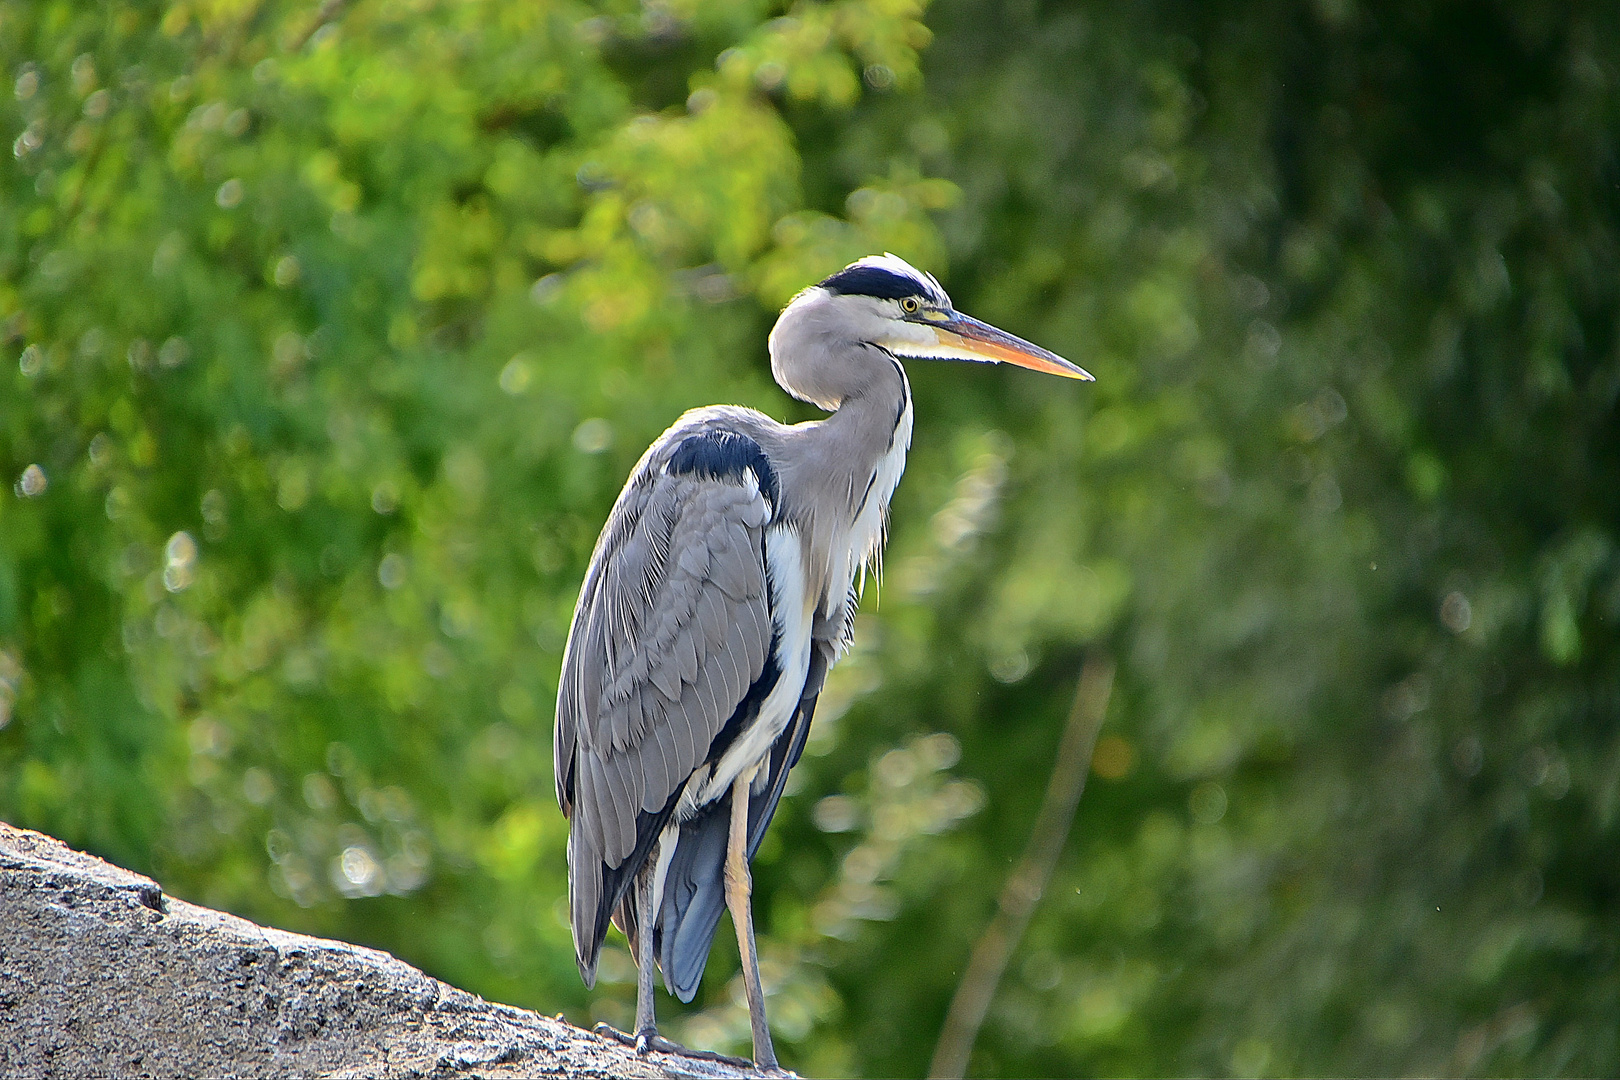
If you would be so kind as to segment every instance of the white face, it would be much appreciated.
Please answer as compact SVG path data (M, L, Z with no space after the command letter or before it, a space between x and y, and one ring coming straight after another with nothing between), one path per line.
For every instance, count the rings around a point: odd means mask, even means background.
M956 335L949 332L942 334L940 325L950 322L954 313L926 303L920 298L905 300L877 300L885 309L885 334L874 339L874 343L897 356L922 359L950 359L991 362L992 358L976 354L960 345Z
M829 315L844 325L848 332L862 341L874 344L898 356L919 358L937 354L924 351L938 346L938 334L931 324L916 320L924 308L920 298L908 298L904 301L866 296L850 296L826 293L825 300ZM935 307L930 309L935 321L943 321L949 316Z

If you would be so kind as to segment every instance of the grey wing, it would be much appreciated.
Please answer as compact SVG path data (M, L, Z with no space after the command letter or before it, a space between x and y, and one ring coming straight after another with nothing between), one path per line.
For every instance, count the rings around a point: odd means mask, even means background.
M773 635L762 533L772 511L752 473L672 472L643 462L609 517L586 576L564 656L556 717L554 751L558 800L570 822L569 856L572 923L580 970L590 984L611 913L652 848L692 772L705 761L713 741L765 667Z

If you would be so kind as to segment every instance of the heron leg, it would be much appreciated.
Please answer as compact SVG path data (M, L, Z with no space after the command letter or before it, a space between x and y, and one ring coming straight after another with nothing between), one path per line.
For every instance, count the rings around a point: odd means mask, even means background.
M655 862L650 860L642 872L636 888L637 922L633 953L638 965L637 1008L633 1034L622 1032L605 1022L595 1025L596 1033L633 1047L637 1053L643 1055L651 1051L676 1054L695 1059L713 1061L735 1066L748 1067L754 1062L715 1052L689 1049L660 1035L657 1030L653 998L655 957L652 942L654 908L653 885L655 878Z
M637 885L637 911L636 958L638 966L637 1001L635 1027L637 1051L644 1053L651 1041L657 1038L657 1028L653 998L655 961L653 945L653 937L655 862L650 859L640 873Z
M748 770L738 777L732 790L731 816L725 872L726 899L736 930L752 1030L754 1057L757 1064L763 1069L777 1069L777 1062L766 1018L751 911L751 876L747 856L749 792L757 768Z
M631 950L638 969L636 1014L632 1033L624 1033L603 1022L595 1027L597 1032L633 1046L639 1055L651 1050L678 1052L683 1049L658 1035L654 1004L654 967L656 962L652 943L654 907L653 887L655 876L655 864L650 860L638 874L633 893L636 908L635 935Z

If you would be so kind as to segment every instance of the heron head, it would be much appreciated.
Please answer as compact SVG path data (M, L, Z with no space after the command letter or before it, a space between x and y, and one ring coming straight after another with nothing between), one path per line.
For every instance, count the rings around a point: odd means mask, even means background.
M956 310L935 278L891 254L865 257L800 293L784 311L770 337L773 373L791 393L826 407L835 407L844 394L833 391L833 384L847 384L858 372L860 346L873 346L896 357L1012 364L1065 377L1090 381L1093 376L1058 355Z

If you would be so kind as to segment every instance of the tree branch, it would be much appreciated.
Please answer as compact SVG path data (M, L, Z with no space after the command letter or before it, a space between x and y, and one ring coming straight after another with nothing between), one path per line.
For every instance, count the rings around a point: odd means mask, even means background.
M1090 767L1093 751L1111 694L1115 664L1106 654L1089 657L1083 668L1043 802L1023 856L1000 893L999 908L973 949L970 961L949 1008L929 1070L930 1078L964 1077L972 1047L1013 952L1025 932L1064 847Z

